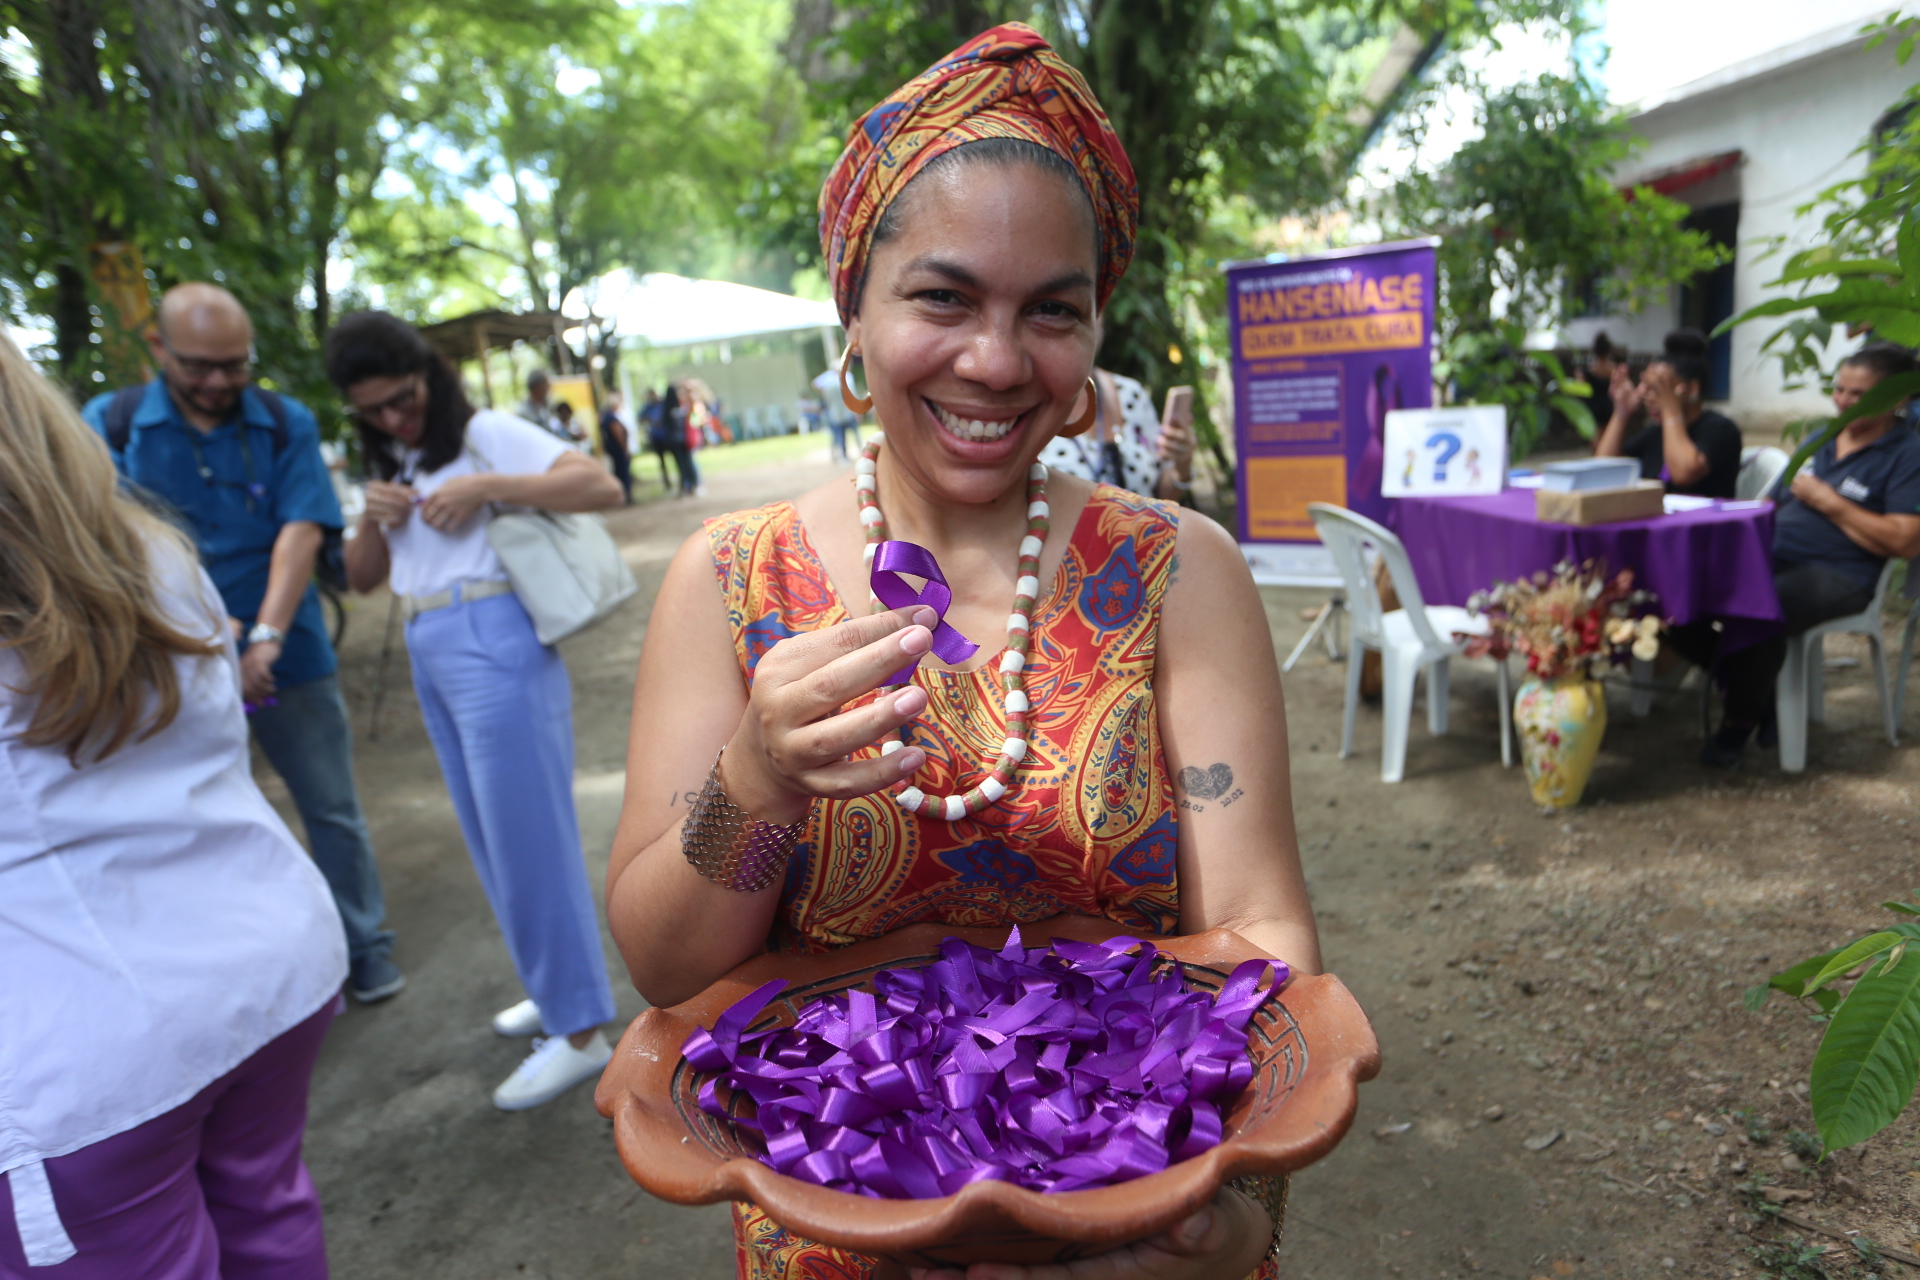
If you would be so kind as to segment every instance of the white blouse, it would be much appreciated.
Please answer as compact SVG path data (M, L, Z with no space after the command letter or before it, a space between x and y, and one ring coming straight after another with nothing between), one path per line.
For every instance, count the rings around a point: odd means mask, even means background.
M508 576L487 538L488 510L484 507L460 527L444 532L425 523L416 507L406 524L384 531L390 552L390 587L396 594L422 596L445 591L462 582L507 581ZM566 442L517 416L494 410L475 412L466 427L466 449L438 471L417 473L419 450L405 452L399 479L412 484L422 499L455 477L487 471L505 474L545 474L561 456L572 451Z
M27 679L18 655L0 648L0 1172L8 1173L24 1240L45 1246L48 1222L31 1216L47 1207L40 1163L101 1141L175 1108L336 997L348 970L343 928L323 878L252 780L236 653L220 597L204 570L169 546L156 543L155 574L161 607L183 632L219 640L219 656L174 658L181 698L178 716L163 731L75 767L61 747L24 744L34 701L13 690Z

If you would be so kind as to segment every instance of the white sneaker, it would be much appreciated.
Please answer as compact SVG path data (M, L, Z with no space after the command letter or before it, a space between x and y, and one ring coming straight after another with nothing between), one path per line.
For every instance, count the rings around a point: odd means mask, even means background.
M575 1049L565 1036L535 1039L533 1050L511 1076L494 1091L493 1104L501 1110L516 1111L540 1106L584 1081L597 1077L611 1059L612 1050L603 1033L597 1030L584 1048Z
M538 1035L542 1030L541 1016L536 1003L531 999L526 999L496 1014L492 1020L492 1027L498 1035L511 1038Z

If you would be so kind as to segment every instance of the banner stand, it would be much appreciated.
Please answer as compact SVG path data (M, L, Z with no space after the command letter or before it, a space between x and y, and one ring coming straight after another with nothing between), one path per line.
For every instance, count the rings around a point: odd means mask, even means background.
M1226 265L1236 456L1237 540L1257 584L1338 587L1343 581L1311 523L1308 504L1324 501L1384 521L1385 422L1390 411L1430 407L1436 239L1427 238Z

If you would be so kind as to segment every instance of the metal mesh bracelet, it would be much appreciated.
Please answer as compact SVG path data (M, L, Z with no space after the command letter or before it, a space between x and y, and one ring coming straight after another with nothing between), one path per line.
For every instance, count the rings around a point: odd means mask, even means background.
M808 816L786 826L759 821L728 799L721 785L718 756L682 827L682 847L689 864L702 876L735 892L757 892L782 875L798 840L808 821Z
M1273 1233L1263 1262L1277 1262L1284 1228L1290 1180L1287 1175L1245 1175L1228 1180L1227 1185L1260 1205L1273 1220Z

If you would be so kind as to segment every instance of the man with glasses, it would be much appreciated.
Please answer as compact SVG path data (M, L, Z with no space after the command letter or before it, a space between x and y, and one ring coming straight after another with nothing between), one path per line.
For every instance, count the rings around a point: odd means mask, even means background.
M122 475L172 508L193 537L242 642L241 673L252 735L287 786L343 920L351 961L349 991L368 1004L398 994L406 980L389 957L394 935L384 929L384 895L352 772L350 729L312 575L322 544L342 527L342 515L323 459L314 415L295 400L251 386L253 330L248 315L231 293L214 285L188 282L166 293L148 342L161 376L153 382L98 396L86 406L85 417L105 438Z

